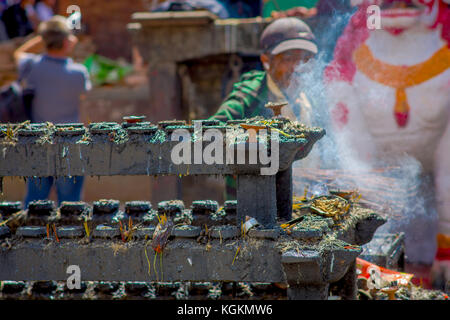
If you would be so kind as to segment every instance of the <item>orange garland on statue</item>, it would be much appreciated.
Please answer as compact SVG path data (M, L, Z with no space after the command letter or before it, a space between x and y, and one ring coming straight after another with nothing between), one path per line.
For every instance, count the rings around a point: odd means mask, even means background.
M410 66L398 66L385 63L380 60L375 58L369 48L366 44L362 44L353 54L353 59L358 70L374 81L396 89L396 103L394 108L394 112L397 122L400 127L406 126L410 109L407 99L406 88L417 85L429 80L450 68L450 49L446 46L443 47L427 60L419 64Z

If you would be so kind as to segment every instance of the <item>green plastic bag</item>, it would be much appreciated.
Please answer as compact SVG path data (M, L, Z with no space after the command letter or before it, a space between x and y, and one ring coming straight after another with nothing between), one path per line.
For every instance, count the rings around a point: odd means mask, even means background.
M268 1L264 1L264 4L262 12L263 17L270 17L273 10L274 11L284 11L297 7L305 7L309 9L316 6L318 2L318 0L266 0Z
M110 84L114 84L119 82L128 74L133 70L133 67L129 65L115 61L105 57L96 54L92 54L85 59L83 63L86 67L90 75L92 81L94 85Z

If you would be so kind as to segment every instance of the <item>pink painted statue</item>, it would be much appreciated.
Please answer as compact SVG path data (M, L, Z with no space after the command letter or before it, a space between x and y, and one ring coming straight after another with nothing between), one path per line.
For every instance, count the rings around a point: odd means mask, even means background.
M388 160L405 155L413 157L420 163L423 173L433 177L431 184L435 198L433 205L437 214L437 226L428 226L424 223L412 220L415 225L413 235L409 234L410 241L406 243L407 254L412 262L432 264L432 280L441 286L450 279L450 15L449 0L351 0L358 8L337 43L333 60L325 71L331 105L331 114L334 130L342 143L363 163L368 163L376 159ZM368 28L367 20L374 13L372 5L380 6L381 29Z

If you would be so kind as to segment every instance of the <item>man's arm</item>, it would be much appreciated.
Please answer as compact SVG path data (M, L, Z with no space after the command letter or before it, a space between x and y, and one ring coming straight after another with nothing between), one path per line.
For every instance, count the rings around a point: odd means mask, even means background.
M244 117L244 108L243 101L239 101L239 100L235 98L229 97L228 99L223 102L219 109L210 119L218 120L224 122L230 120L243 119Z
M77 80L77 86L74 86L74 90L78 90L80 94L80 101L82 101L86 99L88 91L92 90L92 82L91 82L89 73L87 69L84 65L80 65L79 72L80 77L78 82Z
M16 65L19 65L19 61L24 57L25 57L27 53L33 53L38 54L43 52L44 50L44 44L41 36L38 35L30 39L23 44L18 48L15 50L13 55Z
M216 114L209 118L224 122L231 120L245 119L245 111L252 103L257 98L262 82L265 78L259 73L249 73L243 74L238 82L234 84L232 90L221 105Z

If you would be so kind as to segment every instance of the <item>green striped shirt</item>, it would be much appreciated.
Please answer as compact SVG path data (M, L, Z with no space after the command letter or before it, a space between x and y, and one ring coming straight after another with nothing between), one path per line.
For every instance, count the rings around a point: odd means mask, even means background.
M271 111L264 107L268 100L268 95L269 91L267 85L265 71L254 70L243 74L238 82L234 84L233 88L229 95L226 98L217 112L209 119L215 119L224 122L231 120L250 118L257 116L262 116L268 118L272 116Z
M232 90L216 113L216 114L209 118L214 119L224 122L231 120L250 118L257 116L263 116L268 118L272 116L271 111L264 107L269 100L269 90L267 84L265 71L254 70L243 74L240 79L239 82L235 83ZM231 176L226 176L225 179L226 185L225 196L226 200L231 200L236 199L236 179Z

